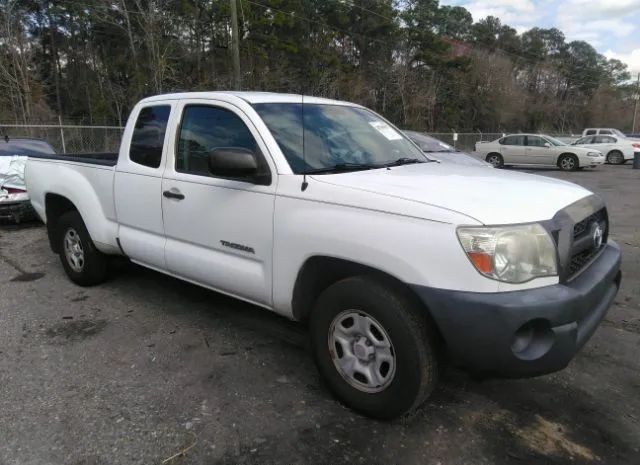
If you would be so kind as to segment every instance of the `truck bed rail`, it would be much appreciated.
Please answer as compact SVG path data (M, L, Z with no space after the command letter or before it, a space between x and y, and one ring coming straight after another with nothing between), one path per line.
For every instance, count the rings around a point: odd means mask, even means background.
M77 162L105 166L116 166L119 154L116 152L100 152L98 153L75 153L43 155L30 155L29 158Z

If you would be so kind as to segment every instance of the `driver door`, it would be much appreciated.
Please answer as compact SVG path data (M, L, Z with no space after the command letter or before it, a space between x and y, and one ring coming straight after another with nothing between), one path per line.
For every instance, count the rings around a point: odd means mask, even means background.
M166 240L165 254L167 267L170 272L199 284L266 306L271 306L273 227L275 184L273 177L259 185L246 179L233 179L213 176L208 169L208 155L214 148L245 148L257 154L258 164L266 174L275 173L275 168L266 147L248 116L232 104L210 100L184 100L177 106L179 125L173 132L173 139L169 144L169 154L162 182L162 207Z

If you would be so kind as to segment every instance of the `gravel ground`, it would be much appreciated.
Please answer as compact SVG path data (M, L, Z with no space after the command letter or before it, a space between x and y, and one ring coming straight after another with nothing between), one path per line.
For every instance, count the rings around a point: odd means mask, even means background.
M175 464L377 463L428 464L574 464L579 463L640 464L640 176L627 165L564 174L555 170L536 170L537 174L570 180L594 190L607 200L613 227L611 235L623 248L623 287L603 324L571 365L560 373L528 380L476 380L457 370L448 370L438 389L424 407L410 417L388 423L371 420L350 412L333 399L321 382L309 355L305 328L263 310L134 265L118 264L109 283L90 289L74 286L65 276L57 257L50 252L43 226L0 227L0 465L56 464L91 465L136 463L157 464L191 446L186 455L165 462Z

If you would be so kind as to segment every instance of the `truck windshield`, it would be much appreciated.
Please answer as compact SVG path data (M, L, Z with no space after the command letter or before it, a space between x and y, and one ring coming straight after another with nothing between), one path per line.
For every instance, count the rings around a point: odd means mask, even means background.
M341 105L311 104L304 104L304 155L303 157L302 116L303 112L302 105L297 103L261 103L253 106L272 133L295 174L311 173L329 173L339 171L380 168L385 166L425 162L429 161L414 144L398 131L372 112L365 109Z

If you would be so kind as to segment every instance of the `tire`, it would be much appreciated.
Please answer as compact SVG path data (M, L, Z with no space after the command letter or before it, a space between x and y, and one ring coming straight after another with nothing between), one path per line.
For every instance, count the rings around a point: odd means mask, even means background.
M437 336L420 306L398 286L372 276L355 276L340 281L327 288L317 299L310 317L311 344L316 364L329 388L337 398L349 407L368 416L381 419L392 419L416 409L429 395L436 385L439 371ZM351 376L339 366L341 359L343 366L347 366L349 361L356 359L361 371L356 368ZM374 382L363 374L368 366L378 379ZM349 331L348 337L343 330Z
M65 213L61 216L56 227L56 233L58 242L60 260L69 278L75 283L81 286L91 286L106 281L108 266L108 257L97 250L91 239L81 216L78 212L73 211Z
M496 168L502 168L504 165L504 160L502 156L500 154L496 153L491 153L487 155L485 160Z
M615 165L621 165L625 163L624 155L620 151L616 150L610 151L607 155L606 159L607 163Z
M558 166L561 170L566 171L576 171L579 167L579 160L575 155L571 154L564 154L559 157L558 162Z

